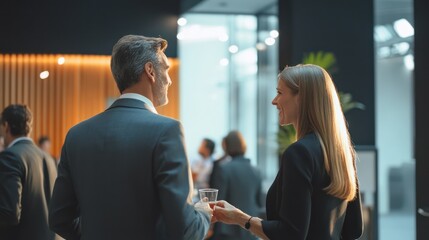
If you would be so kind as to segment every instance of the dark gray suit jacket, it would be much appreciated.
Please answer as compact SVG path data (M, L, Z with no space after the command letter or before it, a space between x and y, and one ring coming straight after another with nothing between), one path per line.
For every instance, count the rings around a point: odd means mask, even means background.
M188 160L185 151L181 124L177 121L151 112L143 102L133 99L118 99L111 107L104 112L71 128L67 135L62 151L58 174L50 207L50 226L57 233L67 239L202 239L207 231L209 216L197 211L189 203L190 181Z
M259 171L251 165L250 160L241 156L236 156L231 159L231 161L220 163L218 169L213 177L214 188L219 188L218 199L221 200L225 200L249 215L254 216L259 216L262 205L261 196L262 198L262 179ZM249 232L237 225L229 225L221 223L216 223L214 235L212 239L221 240L246 240L257 239Z
M9 240L46 240L55 239L55 234L48 228L48 204L50 200L55 179L57 175L55 163L51 157L44 153L30 140L20 140L10 147L0 153L0 239Z

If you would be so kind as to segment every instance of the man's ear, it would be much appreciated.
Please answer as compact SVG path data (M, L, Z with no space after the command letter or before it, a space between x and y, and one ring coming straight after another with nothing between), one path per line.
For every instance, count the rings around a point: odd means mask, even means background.
M155 83L155 71L154 66L152 62L147 62L144 66L144 71L147 75L149 79L152 83Z
M5 121L4 123L0 123L3 125L4 132L5 134L9 132L10 131L10 127L8 123L8 122Z

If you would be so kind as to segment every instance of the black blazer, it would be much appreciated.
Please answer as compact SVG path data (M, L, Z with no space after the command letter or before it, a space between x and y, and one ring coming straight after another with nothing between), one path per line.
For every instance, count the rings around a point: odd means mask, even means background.
M347 202L327 194L323 189L329 185L330 179L324 167L323 155L321 147L317 137L314 133L310 133L289 147L282 156L280 169L275 180L269 190L267 196L266 206L267 214L267 221L262 221L263 232L271 239L289 239L294 240L313 239L317 240L344 239L356 239L360 237L363 231L363 223L361 209L360 194L358 193L356 199L350 202Z
M55 234L48 228L48 205L56 176L56 168L54 160L49 156L41 151L31 140L20 140L10 147L0 153L0 239L9 240L46 240L55 239Z
M131 99L118 99L111 107L104 112L71 128L68 133L63 147L56 181L50 208L50 226L57 233L67 239L104 239L202 239L209 226L209 216L198 211L190 204L190 180L188 160L185 151L181 125L178 121L150 112L142 101Z

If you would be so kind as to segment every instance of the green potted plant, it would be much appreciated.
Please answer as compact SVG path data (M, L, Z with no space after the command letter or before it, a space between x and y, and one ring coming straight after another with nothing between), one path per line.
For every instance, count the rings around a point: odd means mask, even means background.
M336 59L334 53L328 52L319 51L317 52L311 52L305 55L302 61L302 64L312 64L317 65L325 69L331 74L336 71ZM287 148L291 144L296 141L296 131L292 125L285 126L279 126L279 130L277 134L278 150L280 156ZM365 105L352 99L352 95L349 93L344 93L339 90L339 97L342 108L344 113L350 110L354 109L358 109L365 110Z

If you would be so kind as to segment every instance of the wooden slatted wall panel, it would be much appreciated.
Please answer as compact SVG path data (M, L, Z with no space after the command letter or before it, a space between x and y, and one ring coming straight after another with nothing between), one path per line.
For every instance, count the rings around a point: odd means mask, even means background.
M103 111L107 108L108 99L114 99L118 97L119 93L110 71L110 56L68 55L12 54L0 54L0 110L11 104L27 104L33 112L33 129L30 136L36 141L40 136L45 135L50 136L52 143L52 153L55 157L59 157L61 148L66 134L70 127ZM173 84L169 90L169 104L158 109L159 113L174 118L179 119L179 103L178 60L170 59L171 68L170 74ZM49 78L41 79L39 74L43 71L49 71ZM58 64L58 57L65 57L65 63L61 65Z

